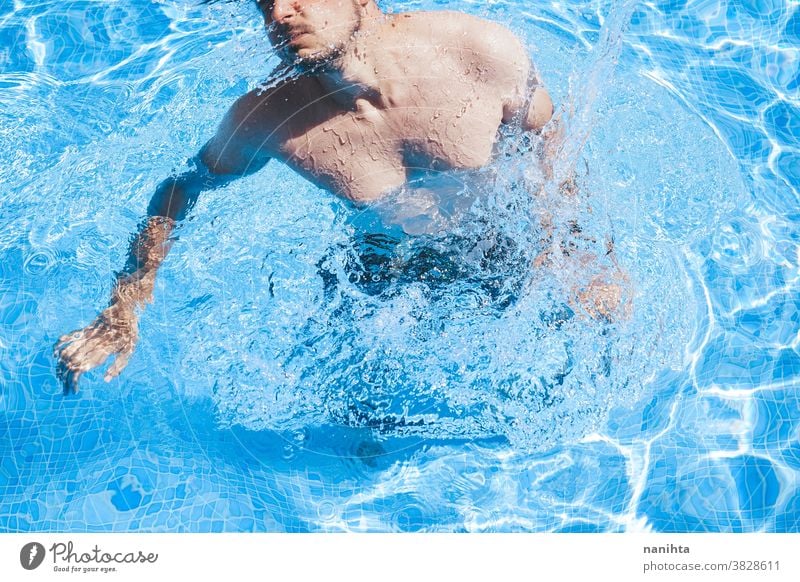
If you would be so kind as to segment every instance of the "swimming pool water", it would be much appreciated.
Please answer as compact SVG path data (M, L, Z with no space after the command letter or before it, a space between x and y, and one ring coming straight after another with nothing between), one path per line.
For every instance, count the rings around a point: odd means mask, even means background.
M561 168L576 167L582 194L575 204L554 207L529 195L537 170L519 156L502 156L480 177L450 176L484 197L449 233L421 238L365 239L354 225L370 219L277 165L201 198L158 277L155 303L143 313L137 352L121 377L106 385L98 371L84 376L78 396L63 397L55 377L51 347L59 335L88 323L107 302L114 272L123 266L128 242L156 185L202 146L233 99L265 80L275 63L254 8L247 2L204 4L192 0L37 2L17 0L0 4L0 487L0 531L800 531L800 113L800 5L795 1L597 2L383 2L392 10L457 9L503 22L524 38L557 105L571 112ZM564 224L578 218L584 234L568 241L594 253L612 232L618 257L632 281L632 317L609 324L575 314L566 300L569 287L589 274L521 271L537 253L536 213L546 209Z

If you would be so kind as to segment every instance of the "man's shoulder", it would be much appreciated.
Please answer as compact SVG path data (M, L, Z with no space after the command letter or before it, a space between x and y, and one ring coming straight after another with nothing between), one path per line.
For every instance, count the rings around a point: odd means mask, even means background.
M288 112L294 112L306 101L312 98L313 89L316 87L316 83L312 77L294 73L273 77L237 99L231 108L231 114L238 121L243 121L249 118L262 123L268 122L272 119L280 119Z
M448 10L439 10L435 11L421 11L402 13L393 16L393 25L402 27L412 32L416 32L436 40L457 40L465 44L479 43L487 37L500 37L507 40L516 38L513 32L507 27L500 23L482 18L471 14Z
M455 53L483 60L490 70L503 71L503 77L512 69L526 68L528 62L527 51L518 36L506 26L500 23L469 14L452 11L422 11L405 13L396 16L398 25L424 39L426 43L455 49Z
M218 134L225 136L234 144L244 146L257 144L260 149L270 150L279 144L282 133L279 129L300 110L313 101L319 92L318 84L313 78L304 75L292 74L277 79L273 78L246 93L237 99L230 107L219 126Z
M282 124L302 107L310 90L310 79L301 75L291 76L286 75L276 79L275 77L238 98L228 110L220 124L215 135L204 148L204 160L209 167L214 167L218 173L244 173L248 168L263 165L280 144L281 134L278 130Z

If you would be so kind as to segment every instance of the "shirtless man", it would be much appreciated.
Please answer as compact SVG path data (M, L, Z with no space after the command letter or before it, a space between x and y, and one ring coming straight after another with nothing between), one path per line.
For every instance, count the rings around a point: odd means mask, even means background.
M138 309L151 302L156 272L170 248L169 236L177 222L184 218L202 191L213 189L261 169L271 157L283 162L310 181L357 204L375 201L405 183L416 171L478 168L489 163L500 124L518 123L526 130L539 131L550 119L554 110L549 96L536 79L524 47L509 30L493 22L454 12L420 12L388 15L381 12L374 0L256 0L269 32L269 38L286 66L297 71L273 88L254 90L238 99L228 111L213 138L193 157L191 171L162 181L149 204L147 220L134 241L126 268L118 277L108 306L89 326L62 337L54 348L65 393L77 391L80 374L103 364L112 353L117 357L104 376L107 382L120 373L127 364L138 338Z

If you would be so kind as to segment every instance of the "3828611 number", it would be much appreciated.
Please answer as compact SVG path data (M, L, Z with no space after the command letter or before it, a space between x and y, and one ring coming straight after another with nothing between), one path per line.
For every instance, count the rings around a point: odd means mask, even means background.
M732 570L739 571L766 571L779 570L779 561L765 560L760 561L754 560L739 560L732 562Z

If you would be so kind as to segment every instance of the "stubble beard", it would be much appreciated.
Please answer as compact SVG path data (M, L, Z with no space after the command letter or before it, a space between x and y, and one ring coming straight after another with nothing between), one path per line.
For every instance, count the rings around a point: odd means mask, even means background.
M357 31L360 30L362 23L362 16L360 8L356 0L353 0L354 12L354 19L351 27L346 36L339 41L311 55L304 57L294 54L288 53L294 57L293 65L300 73L322 73L337 70L342 57L353 40Z

